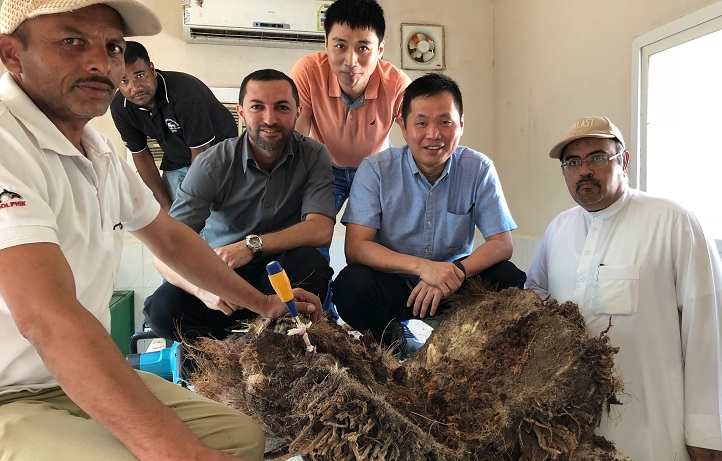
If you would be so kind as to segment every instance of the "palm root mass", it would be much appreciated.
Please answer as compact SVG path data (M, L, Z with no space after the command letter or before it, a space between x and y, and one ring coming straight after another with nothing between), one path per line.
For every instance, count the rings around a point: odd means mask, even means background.
M425 345L409 359L400 363L368 335L356 340L343 329L325 319L309 328L308 334L318 353L307 356L301 337L285 334L295 326L291 319L257 319L248 333L223 340L204 340L193 345L190 352L199 367L191 380L197 392L251 415L272 435L289 441L289 452L315 460L352 461L571 460L625 460L609 442L592 434L605 407L616 402L616 394L622 391L620 381L612 374L615 350L606 335L590 336L577 306L572 303L542 302L531 292L511 288L498 293L476 286L455 297L452 306L439 316L439 323Z

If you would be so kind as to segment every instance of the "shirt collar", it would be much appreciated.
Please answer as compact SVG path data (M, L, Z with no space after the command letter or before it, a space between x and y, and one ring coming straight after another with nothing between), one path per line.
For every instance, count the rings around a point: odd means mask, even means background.
M60 131L17 84L8 71L0 79L0 99L7 107L9 111L19 123L23 125L35 140L39 148L51 150L61 155L72 156L83 156ZM84 127L81 136L81 144L86 145L90 144L97 145L103 145L97 141L101 135L88 123Z
M419 169L413 158L413 155L408 145L405 145L403 149L405 160L413 176L423 180L433 187L441 182L445 177L449 175L452 165L456 158L456 154L460 146L458 147L449 159L446 164L444 170L440 176L433 185L430 184L425 176Z

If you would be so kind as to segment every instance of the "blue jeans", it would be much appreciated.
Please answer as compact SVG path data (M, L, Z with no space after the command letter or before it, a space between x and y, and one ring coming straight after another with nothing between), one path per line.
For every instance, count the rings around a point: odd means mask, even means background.
M349 167L339 167L332 164L332 169L334 176L334 196L336 212L338 214L344 203L349 196L351 186L357 169ZM329 282L329 290L326 299L322 300L324 312L331 316L332 320L336 321L339 317L334 305L331 300L332 294ZM323 255L326 260L330 262L329 247L324 247L317 250Z
M336 211L337 213L342 209L343 204L350 195L350 191L357 169L350 167L339 167L332 164L332 168L334 176L334 195Z
M329 284L327 294L325 298L321 300L322 304L322 308L325 314L329 315L333 321L338 321L339 316L334 305L331 300L332 295L331 292L331 282L329 279ZM320 247L322 248L317 248L318 252L323 256L326 261L330 263L330 256L329 247Z
M188 171L189 167L187 165L186 167L182 167L176 170L167 170L163 171L162 177L162 181L166 188L169 194L171 201L174 202L177 195L177 191L178 187L185 177Z

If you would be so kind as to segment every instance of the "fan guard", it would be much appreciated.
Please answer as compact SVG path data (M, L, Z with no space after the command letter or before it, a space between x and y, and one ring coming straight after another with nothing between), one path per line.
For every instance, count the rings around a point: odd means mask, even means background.
M407 43L407 52L411 58L420 63L426 63L435 57L435 43L432 37L420 32L410 37Z

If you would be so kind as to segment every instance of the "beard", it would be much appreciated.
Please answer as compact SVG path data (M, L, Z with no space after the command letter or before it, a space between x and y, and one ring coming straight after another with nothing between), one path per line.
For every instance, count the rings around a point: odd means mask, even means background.
M587 205L596 203L602 200L603 196L602 192L601 183L597 180L593 178L582 178L576 185L577 202L581 205Z
M598 202L602 200L602 195L601 190L590 190L583 193L578 193L577 197L579 205L588 205L593 204Z
M248 130L249 136L253 143L261 149L270 152L277 152L283 149L291 138L294 130L292 129L285 131L278 125L273 125L271 126L263 124L252 130ZM282 136L275 141L269 141L264 138L261 129L273 129L281 131Z

